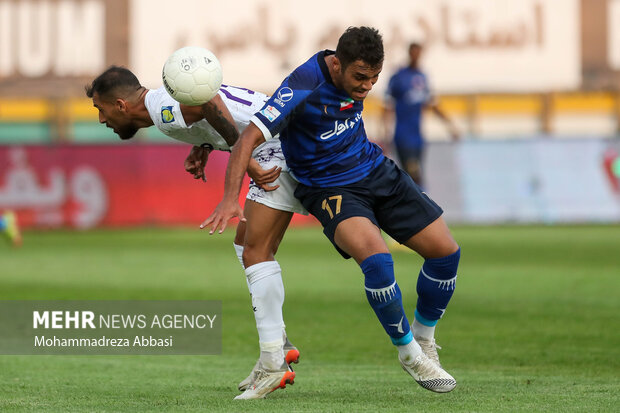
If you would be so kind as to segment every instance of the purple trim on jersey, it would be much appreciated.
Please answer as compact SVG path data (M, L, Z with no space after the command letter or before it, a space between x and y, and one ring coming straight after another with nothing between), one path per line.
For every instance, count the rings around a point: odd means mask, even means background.
M255 94L256 92L252 90L245 88L234 86L223 84L220 86L226 88L231 87L237 89L246 91L249 94Z
M252 106L252 102L248 101L249 100L242 99L233 95L223 87L229 87L226 85L222 85L221 89L220 90L228 99L232 100L247 106ZM243 89L241 90L245 90L249 93L253 93L255 92L248 89Z

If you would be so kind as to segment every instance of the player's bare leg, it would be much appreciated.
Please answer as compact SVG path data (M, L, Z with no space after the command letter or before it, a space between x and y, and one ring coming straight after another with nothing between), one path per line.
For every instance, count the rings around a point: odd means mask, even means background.
M360 265L365 277L365 288L368 301L392 342L397 347L399 360L403 369L414 378L416 382L426 389L437 392L449 392L456 386L456 380L425 355L418 343L414 339L403 307L401 293L394 276L393 263L391 255L378 227L365 217L352 217L340 222L335 231L334 240L338 247L350 255Z
M261 383L256 382L261 377L266 377L261 380L272 380L276 376L283 375L291 384L295 373L288 367L289 363L298 362L299 352L286 338L282 314L282 306L284 299L284 288L282 283L281 270L274 256L289 224L293 213L274 209L247 199L244 211L247 221L244 228L239 229L245 232L243 245L242 258L252 299L259 337L261 352L260 358L249 376L239 384L239 389L246 392L237 398L261 398L266 394Z
M405 245L419 253L426 260L419 275L417 284L418 300L414 321L411 327L415 339L420 345L426 355L440 365L437 348L441 348L435 343L435 326L443 314L454 291L456 279L456 272L460 256L460 248L453 238L444 220L441 217L408 240Z

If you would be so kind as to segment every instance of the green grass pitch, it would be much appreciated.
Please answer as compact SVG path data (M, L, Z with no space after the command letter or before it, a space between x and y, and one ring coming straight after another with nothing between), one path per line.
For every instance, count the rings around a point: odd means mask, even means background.
M26 232L24 247L16 251L0 243L0 299L210 299L223 301L223 354L216 356L0 356L0 411L113 412L175 411L356 412L605 412L618 411L620 401L620 230L618 226L521 226L515 227L453 227L453 233L463 248L456 293L436 332L442 363L458 380L458 387L450 394L434 394L421 388L401 370L395 352L366 301L361 272L355 262L342 260L316 227L289 230L278 254L286 289L285 316L288 334L302 353L295 384L257 401L233 401L237 383L248 374L258 355L257 336L244 277L232 249L232 231L212 236L194 229L150 229L80 232ZM414 253L394 252L395 266L408 314L412 317L416 297L415 283L422 260Z

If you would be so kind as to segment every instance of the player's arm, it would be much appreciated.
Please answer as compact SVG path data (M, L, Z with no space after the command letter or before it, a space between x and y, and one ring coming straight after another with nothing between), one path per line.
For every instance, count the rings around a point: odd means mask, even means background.
M238 142L233 148L228 162L225 179L225 189L223 198L214 211L200 226L201 229L210 226L210 235L219 229L219 233L222 233L226 227L229 220L234 217L239 217L240 221L245 221L242 210L238 201L241 185L251 157L252 151L265 140L263 133L258 127L251 122L241 135Z
M436 100L433 99L430 104L427 104L427 108L428 106L438 118L440 118L448 130L452 140L457 141L460 137L460 133L451 119L439 106Z
M211 100L204 104L199 106L195 106L181 105L181 111L187 125L189 125L202 119L206 119L211 126L221 135L231 148L236 143L239 137L239 133L233 118L220 95L216 94Z
M239 137L239 133L231 114L221 98L218 94L208 102L199 106L180 105L181 111L186 124L190 125L205 118L213 128L222 136L229 146L233 146ZM185 161L184 166L187 172L193 175L195 179L201 179L206 182L205 169L209 154L213 150L212 146L206 144L201 146L194 146Z

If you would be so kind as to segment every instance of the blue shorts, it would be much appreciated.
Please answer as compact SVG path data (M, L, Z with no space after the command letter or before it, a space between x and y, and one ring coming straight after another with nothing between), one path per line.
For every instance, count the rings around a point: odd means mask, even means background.
M423 147L407 148L409 147L400 147L396 146L396 152L398 156L398 160L400 161L400 165L404 168L408 163L413 162L418 163L421 167L424 152Z
M316 187L309 187L300 183L295 190L295 195L307 210L321 222L325 234L344 258L351 257L339 248L334 241L334 236L337 225L348 218L357 217L366 217L398 242L403 243L440 217L444 211L417 186L409 175L398 167L391 159L385 158L384 162L377 167L365 178L355 183L343 186L322 188Z

